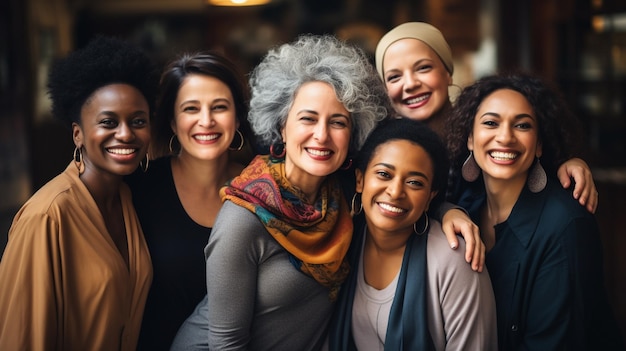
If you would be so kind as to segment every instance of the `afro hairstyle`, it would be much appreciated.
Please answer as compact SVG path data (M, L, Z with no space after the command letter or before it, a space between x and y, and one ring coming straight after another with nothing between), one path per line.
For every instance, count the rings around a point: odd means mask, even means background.
M139 90L145 98L150 108L151 114L154 109L158 84L158 73L154 64L148 55L137 46L118 38L103 36L98 36L93 39L83 48L70 53L67 57L55 61L51 68L48 79L48 94L52 102L52 115L70 128L73 122L80 123L80 112L81 108L94 92L101 87L111 84L128 84Z

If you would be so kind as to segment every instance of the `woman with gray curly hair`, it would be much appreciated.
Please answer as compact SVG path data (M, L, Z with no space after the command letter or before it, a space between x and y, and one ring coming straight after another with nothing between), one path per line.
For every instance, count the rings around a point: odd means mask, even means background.
M218 350L319 350L324 343L327 328L339 287L347 276L349 268L345 257L352 237L353 226L348 204L342 192L338 173L351 167L350 152L357 152L376 123L388 117L388 100L382 83L363 52L331 36L304 35L293 42L271 50L251 74L250 83L252 94L249 120L261 143L269 147L270 155L257 156L242 173L221 189L223 204L205 250L207 281L207 295L181 328L172 346L173 350L205 349Z

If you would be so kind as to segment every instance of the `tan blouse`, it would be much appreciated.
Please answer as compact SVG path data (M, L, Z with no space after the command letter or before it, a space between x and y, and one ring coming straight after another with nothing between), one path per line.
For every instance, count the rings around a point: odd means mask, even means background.
M9 240L0 264L0 350L135 350L145 303L152 277L152 268L149 253L133 206L129 189L123 184L120 193L128 243L129 263L128 268L106 229L104 220L94 200L80 179L75 164L70 164L63 172L44 186L28 200L15 216L8 236Z

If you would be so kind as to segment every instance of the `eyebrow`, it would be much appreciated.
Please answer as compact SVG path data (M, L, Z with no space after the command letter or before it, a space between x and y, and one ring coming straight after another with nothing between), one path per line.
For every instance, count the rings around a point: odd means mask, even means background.
M513 118L518 119L527 118L536 119L531 115L526 113L522 113L522 114L515 115L515 117ZM497 113L493 112L485 112L479 117L491 116L501 118L501 115Z
M373 165L374 166L382 166L393 170L397 169L392 165L384 162L380 162ZM423 177L428 180L429 179L427 175L421 172L416 171L412 171L408 173L410 174L408 175L415 176L419 176Z
M297 112L297 115L304 113L308 113L312 114L319 115L318 111L306 109L302 109ZM336 114L332 114L331 117L346 117L344 118L350 119L349 115L346 115L342 113L334 113Z

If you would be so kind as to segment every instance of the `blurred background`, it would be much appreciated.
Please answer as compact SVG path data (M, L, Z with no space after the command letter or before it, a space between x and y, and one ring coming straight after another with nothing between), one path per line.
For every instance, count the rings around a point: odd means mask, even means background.
M56 124L50 115L50 106L45 90L48 67L52 61L83 45L96 34L114 35L130 39L151 53L160 66L182 52L210 49L221 51L238 64L243 72L249 72L270 48L293 39L300 33L333 34L357 44L373 56L377 42L384 33L396 25L408 21L427 21L440 29L452 47L455 69L452 96L481 76L509 69L520 68L532 71L555 83L560 89L585 127L586 138L580 141L587 151L582 157L591 165L601 201L597 213L603 236L607 288L624 336L626 332L626 132L626 0L331 0L3 0L0 4L0 253L5 248L7 232L14 214L32 193L65 168L71 159L73 148L70 131Z

